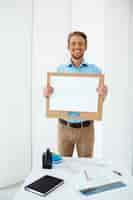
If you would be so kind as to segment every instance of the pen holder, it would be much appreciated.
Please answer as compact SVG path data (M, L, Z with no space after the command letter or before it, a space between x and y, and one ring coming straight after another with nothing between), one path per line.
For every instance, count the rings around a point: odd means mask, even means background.
M43 153L42 158L42 168L45 169L52 169L52 153L49 148L46 150L47 151Z

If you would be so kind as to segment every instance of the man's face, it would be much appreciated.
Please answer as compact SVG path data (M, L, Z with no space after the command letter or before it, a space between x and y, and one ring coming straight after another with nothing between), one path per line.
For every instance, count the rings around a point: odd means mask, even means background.
M80 59L83 58L85 50L86 50L86 44L84 38L80 36L76 35L75 35L73 36L72 36L69 42L68 47L69 50L72 58L76 59Z

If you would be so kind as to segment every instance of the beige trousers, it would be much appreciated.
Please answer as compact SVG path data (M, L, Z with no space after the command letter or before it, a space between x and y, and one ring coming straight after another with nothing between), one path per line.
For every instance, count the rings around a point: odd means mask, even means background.
M62 125L59 121L58 124L58 149L59 153L63 156L72 156L73 154L74 148L76 145L77 152L79 157L91 157L93 156L94 138L94 122L92 121L88 127L77 128L73 128Z

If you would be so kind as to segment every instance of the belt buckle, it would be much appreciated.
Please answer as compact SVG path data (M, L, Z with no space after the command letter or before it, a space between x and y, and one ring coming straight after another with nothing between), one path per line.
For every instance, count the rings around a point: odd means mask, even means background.
M69 127L70 127L70 123L68 121L66 126Z
M83 125L83 121L81 121L81 128L85 127Z

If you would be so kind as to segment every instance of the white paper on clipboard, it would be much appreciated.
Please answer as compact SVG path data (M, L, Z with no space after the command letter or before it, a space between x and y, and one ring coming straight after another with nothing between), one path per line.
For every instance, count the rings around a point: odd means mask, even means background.
M97 77L70 77L52 76L51 79L51 85L54 89L54 92L50 100L50 110L56 110L61 111L59 110L68 111L73 111L78 112L80 109L80 112L97 112L98 93L97 92L96 90L98 86L99 82L99 78Z

